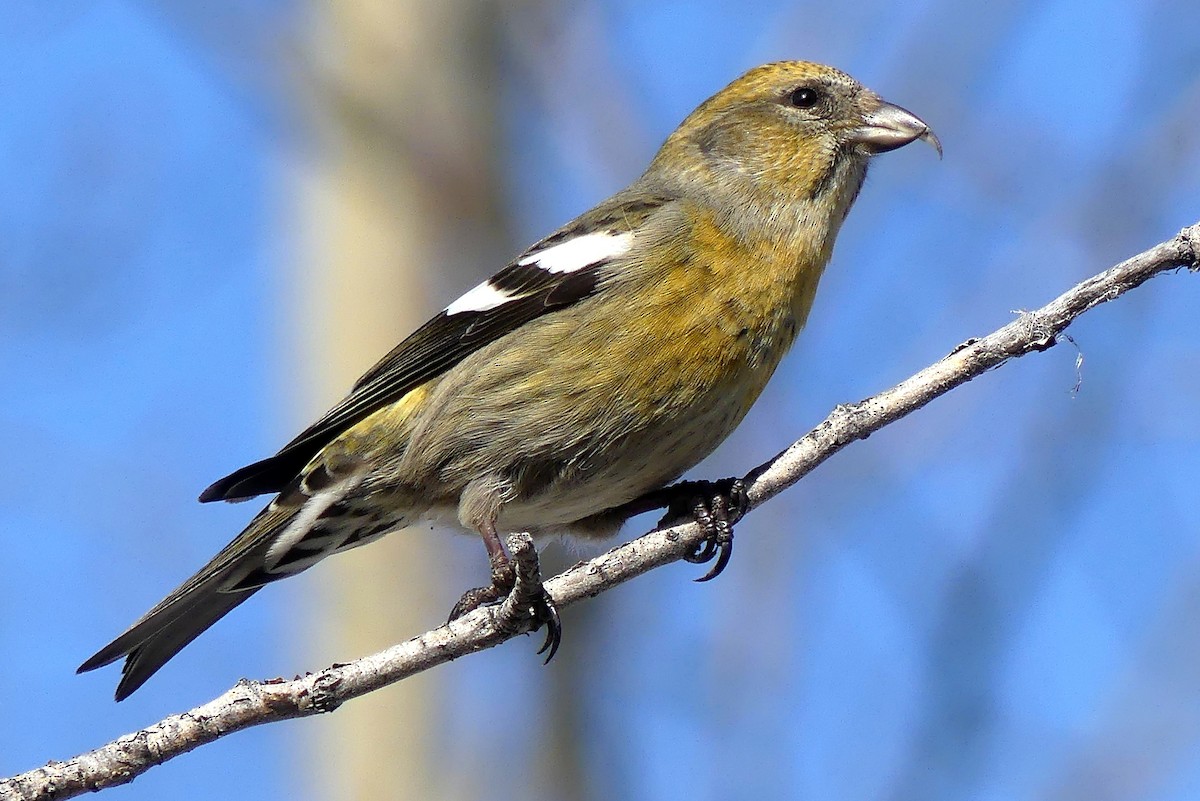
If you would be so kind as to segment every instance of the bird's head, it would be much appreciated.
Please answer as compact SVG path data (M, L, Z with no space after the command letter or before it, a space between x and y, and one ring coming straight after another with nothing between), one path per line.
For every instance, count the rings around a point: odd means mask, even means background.
M814 202L828 209L836 225L845 214L861 186L870 156L894 150L920 138L942 153L939 141L927 124L911 112L887 102L848 75L832 67L806 62L791 61L768 64L751 70L699 106L668 139L653 162L650 172L681 174L695 185L729 188L731 196L756 199L759 204L776 209L793 203L808 206Z

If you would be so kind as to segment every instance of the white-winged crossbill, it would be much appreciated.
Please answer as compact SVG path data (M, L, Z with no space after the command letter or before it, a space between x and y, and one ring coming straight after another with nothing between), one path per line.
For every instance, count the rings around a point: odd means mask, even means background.
M698 107L667 139L644 174L625 189L531 246L486 282L468 291L402 342L359 380L348 396L273 456L238 470L204 490L201 501L240 500L268 493L276 496L213 560L81 667L83 672L127 656L116 698L127 697L185 645L268 583L301 572L323 559L424 519L450 520L483 537L491 561L493 585L466 595L456 611L504 596L514 580L500 534L521 531L595 537L613 534L639 499L663 488L710 453L742 420L804 324L839 229L863 183L871 156L922 139L941 149L926 123L833 68L805 62L781 62L752 69ZM728 558L728 526L718 530L704 555Z

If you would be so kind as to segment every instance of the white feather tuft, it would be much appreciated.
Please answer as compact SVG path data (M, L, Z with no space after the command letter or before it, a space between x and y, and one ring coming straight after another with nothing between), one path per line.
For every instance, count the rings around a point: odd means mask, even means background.
M484 282L471 289L444 309L447 315L453 315L465 312L480 312L499 306L512 299L509 294L496 288L489 282Z
M540 251L536 251L520 259L518 263L522 265L535 265L552 273L573 273L607 259L611 259L628 251L632 244L633 235L627 232L618 234L613 232L599 231L575 237Z

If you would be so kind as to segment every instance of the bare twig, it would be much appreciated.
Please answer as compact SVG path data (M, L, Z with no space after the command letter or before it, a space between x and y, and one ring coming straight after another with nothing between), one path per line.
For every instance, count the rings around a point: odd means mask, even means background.
M536 620L514 629L508 618L501 620L502 605L478 609L466 616L376 654L288 681L242 681L213 701L169 718L67 761L55 762L0 782L0 799L63 799L131 781L152 767L233 732L266 723L332 711L344 702L469 653L492 647L529 629ZM1091 308L1114 299L1159 273L1185 267L1200 272L1200 226L1199 222L1174 237L1079 284L1040 309L1027 313L990 335L963 343L946 357L894 387L858 403L837 407L824 421L782 453L746 475L750 509L756 507L793 484L847 444L867 436L965 382L1016 357L1054 346L1070 322ZM591 597L664 564L679 560L694 550L702 535L695 523L652 531L589 561L579 563L544 584L558 608Z

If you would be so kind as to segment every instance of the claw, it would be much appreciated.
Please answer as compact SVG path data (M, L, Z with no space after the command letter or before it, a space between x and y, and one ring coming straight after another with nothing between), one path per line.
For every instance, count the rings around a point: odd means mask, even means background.
M504 596L494 586L472 588L463 594L451 610L446 622L450 623L481 606L495 603Z
M733 545L733 533L729 510L730 504L726 496L717 494L710 501L707 517L703 523L698 515L697 520L710 534L704 542L702 555L706 563L716 555L716 560L711 569L702 577L694 580L698 582L706 582L720 575L728 564L732 555Z
M538 656L546 652L543 664L548 665L555 655L561 642L562 634L562 626L557 608L553 601L548 594L543 593L545 603L539 611L542 620L542 624L546 629L545 640L537 652Z
M683 504L672 504L660 524L665 525L667 521L690 515L705 532L705 536L691 553L683 558L690 563L701 564L716 560L710 570L703 576L694 581L701 582L709 581L721 574L727 566L732 556L733 546L733 526L745 513L748 507L748 498L745 483L740 479L726 479L718 482L683 482L669 489L678 492L680 500L688 504L687 512L681 514L678 510Z
M731 558L733 550L732 528L726 528L726 532L723 537L719 533L714 539L718 538L716 562L704 576L694 579L695 582L701 583L709 581L720 575L727 566Z
M717 550L717 546L712 538L706 538L696 545L695 549L689 554L684 556L685 561L695 564L703 564L709 562L716 554Z

